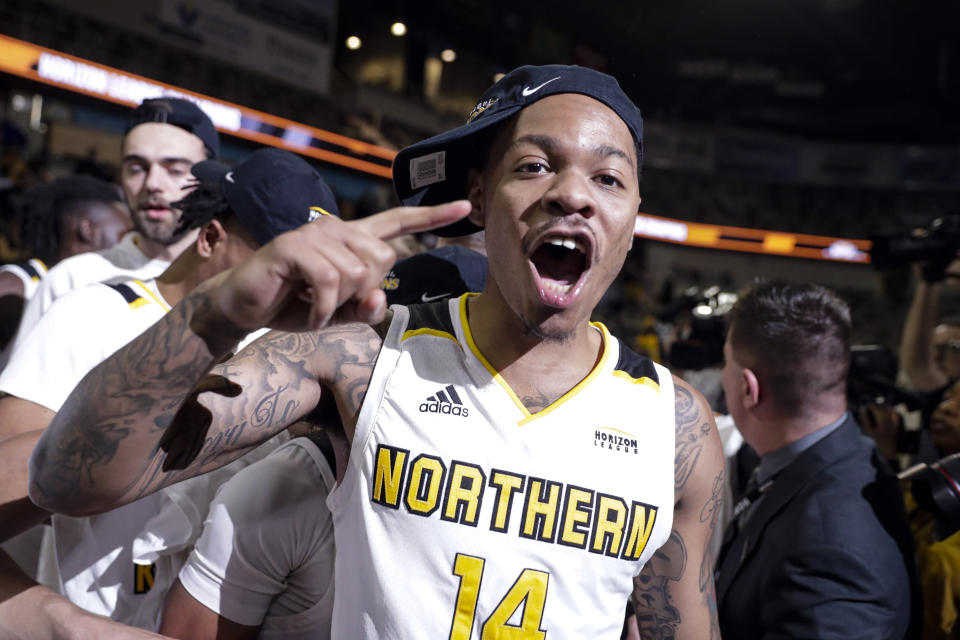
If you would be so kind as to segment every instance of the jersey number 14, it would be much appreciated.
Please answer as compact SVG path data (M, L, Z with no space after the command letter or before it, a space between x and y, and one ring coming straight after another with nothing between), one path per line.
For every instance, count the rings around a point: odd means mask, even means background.
M542 640L546 634L540 627L542 620L549 576L546 572L525 568L489 617L484 621L480 636L481 640ZM454 640L469 640L473 628L485 560L478 557L457 553L452 573L459 577L460 581L449 639ZM519 607L522 607L519 625L507 624Z

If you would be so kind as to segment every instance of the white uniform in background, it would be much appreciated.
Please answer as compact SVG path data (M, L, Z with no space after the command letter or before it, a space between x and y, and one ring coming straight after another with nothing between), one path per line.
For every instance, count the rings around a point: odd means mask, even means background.
M324 640L329 638L334 594L333 581L334 561L333 524L325 503L328 493L335 484L335 474L330 462L312 440L302 437L293 439L263 459L239 472L221 487L210 508L202 533L180 574L180 580L186 591L207 608L238 624L260 627L261 640Z
M90 517L74 518L57 514L52 519L62 594L85 609L140 628L157 629L163 601L200 530L209 504L219 484L241 468L269 452L279 443L274 441L215 472L180 483L118 509ZM57 300L26 335L0 378L0 391L58 411L72 390L89 371L164 316L170 308L157 289L155 280L132 280L110 284L94 284L71 291ZM264 333L248 335L247 342Z
M327 500L334 519L337 551L333 638L489 638L509 628L513 637L602 638L619 638L633 578L669 536L673 520L675 461L674 388L668 370L624 348L602 325L592 325L603 336L603 355L589 375L566 395L532 416L505 382L476 349L466 320L466 296L447 302L395 309L360 413L345 477Z
M48 270L45 264L40 260L35 258L31 258L27 260L0 266L0 273L10 273L18 278L22 283L24 291L23 297L25 301L31 299L35 294Z
M18 349L28 333L39 321L56 299L73 290L88 284L119 278L134 278L143 280L156 277L170 265L168 261L148 258L138 247L140 235L136 230L128 233L116 244L109 248L94 252L86 252L64 259L51 268L42 279L36 294L31 297L25 305L18 333L13 342L14 350Z

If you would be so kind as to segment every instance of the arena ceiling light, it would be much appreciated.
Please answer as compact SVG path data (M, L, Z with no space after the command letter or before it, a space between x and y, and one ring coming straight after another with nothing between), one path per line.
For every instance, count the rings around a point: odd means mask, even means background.
M362 41L357 35L352 35L347 38L345 42L346 46L350 50L355 50L359 49L362 45Z
M441 52L440 56L443 62L450 63L454 62L456 59L456 52L452 49L447 48Z
M397 37L402 37L407 33L407 29L406 24L400 21L397 21L392 24L390 28L391 34Z

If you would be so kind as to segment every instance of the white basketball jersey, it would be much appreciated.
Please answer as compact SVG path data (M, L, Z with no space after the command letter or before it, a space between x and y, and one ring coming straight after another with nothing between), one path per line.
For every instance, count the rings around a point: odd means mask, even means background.
M548 407L532 415L476 348L466 318L466 295L458 299L408 308L396 307L362 407L345 477L327 500L334 519L337 552L333 638L449 638L453 640L508 638L619 638L632 579L670 535L674 503L674 392L670 372L623 347L601 324L592 325L603 335L603 356L585 379Z
M47 266L40 260L35 258L31 258L23 261L0 266L0 272L8 272L20 279L23 285L24 293L23 300L29 300L36 292L39 286L40 282L47 273Z

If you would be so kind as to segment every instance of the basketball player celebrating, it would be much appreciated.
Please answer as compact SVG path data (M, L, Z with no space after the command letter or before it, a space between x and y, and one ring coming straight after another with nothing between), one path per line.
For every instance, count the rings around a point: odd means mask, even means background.
M223 465L332 398L344 426L341 436L351 448L328 501L335 524L336 548L334 638L469 638L620 637L624 604L631 595L641 633L649 637L718 638L709 541L718 517L723 479L721 448L708 406L698 394L657 364L631 353L589 316L625 260L639 203L642 122L638 111L610 76L577 67L549 66L517 68L486 92L465 125L405 149L395 161L395 184L408 206L352 222L324 218L274 240L240 266L200 287L146 333L91 372L74 391L40 442L31 461L31 496L45 508L79 515L112 508L179 480ZM427 228L460 235L477 226L485 228L490 272L482 294L386 311L380 284L394 257L384 239ZM224 364L215 365L243 333L262 326L278 328ZM436 203L464 194L470 202Z

